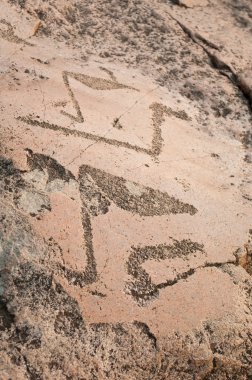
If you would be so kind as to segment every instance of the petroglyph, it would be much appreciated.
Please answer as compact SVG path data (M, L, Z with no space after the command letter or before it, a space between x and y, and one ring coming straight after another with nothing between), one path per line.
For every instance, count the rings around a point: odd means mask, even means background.
M110 139L103 136L99 136L94 134L82 131L71 129L47 122L34 119L28 116L24 117L18 117L17 119L29 125L37 127L41 127L43 128L61 132L66 135L72 135L76 137L79 137L91 140L96 142L100 142L118 147L122 147L128 149L138 152L150 155L154 155L152 149L148 149L142 148L136 145L133 145L127 142L115 140L116 139Z
M144 148L140 146L132 144L126 141L121 141L117 139L113 139L76 129L65 127L45 121L41 121L30 116L19 116L17 119L27 124L34 126L61 132L66 135L71 135L115 146L121 148L125 148L157 158L161 153L163 141L161 127L165 120L165 116L174 116L181 119L188 120L190 119L184 111L175 111L161 103L155 102L150 105L149 108L152 112L151 121L152 119L153 134L150 148ZM135 91L140 91L133 87L119 83L112 72L104 68L100 68L111 76L111 80L91 76L79 73L64 71L62 73L63 80L77 115L73 115L63 110L59 111L64 115L68 117L75 122L81 123L85 122L84 117L79 104L69 83L69 78L73 78L88 87L95 90L106 90L129 89ZM122 127L120 120L121 116L111 121L113 127L121 131Z
M115 176L98 169L85 165L80 167L79 175L80 187L81 193L85 200L90 196L90 178L102 193L100 196L104 205L105 200L103 194L118 207L124 210L143 216L165 215L183 213L188 213L193 216L197 211L197 210L194 206L184 203L177 199L168 195L168 194L139 184L135 182L128 181L121 177ZM91 214L95 215L93 209L89 209ZM107 201L106 206L109 206L109 201ZM106 213L108 209L105 207Z
M185 120L189 120L189 118L187 114L183 111L179 111L177 112L166 106L156 102L156 103L151 104L150 108L153 112L152 117L153 126L154 132L153 130L152 151L152 155L156 157L161 153L163 138L162 140L161 129L160 127L165 120L165 115L168 116L174 116Z
M111 203L124 210L145 217L157 216L186 213L193 215L198 211L195 207L170 196L166 193L139 184L135 182L125 180L124 178L112 175L103 171L87 165L82 165L79 170L78 180L79 186L80 196L82 204L81 212L82 216L83 234L85 243L87 263L86 267L83 271L79 271L68 268L64 265L58 263L57 268L64 277L72 284L76 286L83 287L97 281L98 277L97 268L93 243L92 218L102 214L106 214L109 210ZM128 273L135 277L136 282L128 286L133 297L135 297L134 287L141 288L138 298L146 299L158 295L157 286L152 284L150 277L140 266L144 261L151 259L156 259L160 260L177 254L186 255L195 251L204 249L201 246L189 241L176 242L173 246L165 246L149 247L142 249L133 248L133 254L130 256L128 264ZM35 154L29 149L27 161L31 169L47 170L48 174L48 183L57 179L67 182L75 179L74 175L52 158L41 154Z
M155 246L137 247L133 247L126 266L128 274L133 277L133 280L128 282L126 288L126 292L132 295L134 299L140 306L144 306L149 301L158 297L160 288L164 287L163 284L153 284L151 277L141 266L145 261L152 260L159 261L167 259L180 258L186 259L190 255L198 251L204 253L203 245L199 244L188 239L179 241L175 240L172 245L167 245L163 244ZM177 281L171 281L170 285L174 285Z
M21 117L20 115L17 119L25 123L36 127L40 127L51 130L58 131L66 135L71 135L91 140L97 142L99 142L115 146L121 148L121 147L152 156L154 158L158 157L161 152L163 139L161 133L161 125L164 120L164 115L172 115L174 111L172 113L169 108L158 103L155 103L150 106L150 110L154 110L152 119L154 127L154 130L151 147L150 149L145 148L126 142L108 138L90 133L64 127L44 121L40 121L29 116ZM121 129L117 121L114 121L114 127L117 127L117 129ZM80 113L77 113L81 119ZM63 110L62 113L66 113Z
M251 294L252 279L251 216L252 212L251 179L251 114L248 110L252 50L247 48L251 39L248 0L211 1L211 7L177 8L172 1L62 1L3 0L1 4L1 15L13 28L0 21L1 64L1 123L0 152L5 158L0 164L0 379L69 379L102 380L231 379L250 378L252 365L251 348L252 309ZM31 37L40 19L43 24L36 36ZM30 122L17 121L18 116L26 117ZM206 0L184 0L199 3ZM21 39L35 45L29 47Z
M18 44L24 44L30 46L34 46L33 44L21 38L16 35L13 27L9 22L4 19L0 19L0 24L4 25L5 29L0 28L0 37L10 42L12 42Z
M87 264L85 269L82 272L74 271L68 268L61 264L58 264L57 267L63 275L67 278L69 282L82 287L85 285L96 281L97 275L95 257L94 259L93 242L91 219L87 207L83 201L81 212L82 216L83 232L84 240L86 251ZM27 162L31 170L38 170L47 172L47 182L49 185L56 181L60 180L65 183L69 182L71 180L76 181L75 177L70 171L66 169L61 165L54 159L48 156L41 154L33 153L31 149L27 149ZM54 187L51 187L53 192Z
M77 122L81 123L85 121L81 111L79 104L74 95L74 93L69 83L69 78L72 78L80 82L86 86L95 90L106 90L125 89L129 89L139 91L131 87L117 82L113 76L113 80L109 80L101 78L93 77L85 74L63 71L62 73L63 81L67 89L69 95L71 99L77 114L77 116L72 115L64 111L61 111L62 114ZM110 75L111 77L111 73L109 70Z

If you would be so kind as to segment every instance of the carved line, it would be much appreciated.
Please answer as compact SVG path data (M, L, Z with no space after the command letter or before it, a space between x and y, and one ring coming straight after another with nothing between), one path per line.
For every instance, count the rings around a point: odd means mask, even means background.
M87 165L82 165L79 170L78 178L79 188L82 204L82 219L83 233L86 250L87 263L83 272L67 268L61 264L56 264L55 269L59 271L61 275L67 279L69 283L82 288L87 285L96 282L98 277L97 268L93 245L92 222L92 217L102 214L106 214L112 201L118 208L120 208L142 216L163 215L182 213L188 213L193 216L197 211L194 206L184 203L167 194L151 188L140 185L134 182L127 181L123 178L109 174L103 171ZM141 265L147 260L151 259L162 260L168 257L185 256L197 250L202 250L201 246L188 240L179 242L175 240L174 244L170 246L162 245L151 247L142 247L132 248L133 252L129 257L127 265L128 273L134 277L135 281L128 283L129 293L138 301L139 306L144 306L144 300L153 298L158 295L158 290L163 284L156 285L152 284L150 276L142 269ZM61 165L54 159L48 156L41 154L35 154L29 149L27 149L27 162L31 170L37 169L42 170L46 169L48 173L48 182L58 179L67 182L76 179L72 173ZM137 194L132 193L127 186L130 182ZM136 287L138 293L133 292ZM50 263L51 268L54 265Z
M75 121L80 123L84 122L84 118L81 112L79 104L76 99L72 90L69 84L68 76L67 72L63 71L62 73L63 81L65 85L69 95L72 101L74 107L77 113L77 117L70 114L62 110L61 109L61 114L62 114L70 118Z
M74 93L71 88L68 78L72 78L80 82L90 88L97 90L101 90L124 89L129 89L137 91L135 88L125 85L118 83L118 82L113 75L113 80L109 80L101 78L93 77L84 74L65 71L62 72L63 81L65 85L74 107L77 113L77 117L70 114L64 111L61 111L62 114L77 122L81 123L85 121L83 116L78 102L74 95ZM110 70L102 69L110 76L114 74Z
M60 126L43 121L39 121L35 119L30 118L29 116L25 117L20 116L16 119L33 126L38 126L43 128L61 132L66 135L72 135L76 137L80 137L88 139L93 141L100 142L119 147L123 147L129 149L146 154L153 155L152 150L147 149L134 145L130 144L130 143L107 138L102 136L94 135L94 134L82 131L74 130L68 129L70 128Z
M99 136L94 134L82 131L74 130L51 123L34 119L29 116L22 117L22 116L17 117L17 120L19 120L33 126L38 126L43 128L61 132L66 135L72 135L76 137L86 138L87 139L98 142L101 142L118 147L123 147L134 151L152 156L153 158L157 158L161 152L163 140L161 133L161 125L164 121L164 115L172 115L171 109L159 103L154 103L149 107L153 112L152 119L154 131L152 141L152 147L149 149L140 147L136 145L131 144L127 142L121 141L114 139L110 139L103 136ZM82 117L82 113L77 112L78 116L76 117ZM67 114L70 117L74 118L75 121L77 118L71 115Z
M87 263L85 269L83 273L79 271L69 269L59 263L56 267L61 271L63 276L67 279L69 283L82 288L87 285L91 284L97 281L97 267L95 258L94 254L92 229L91 220L87 207L83 203L82 212L82 221L84 237L85 244L86 250Z
M111 79L112 81L117 82L117 80L113 72L110 70L104 67L100 66L99 68L103 71L107 73Z
M40 121L36 119L33 119L29 116L17 117L17 119L33 126L38 126L43 128L61 132L66 135L71 135L92 140L97 142L101 142L115 146L122 147L133 150L137 152L147 154L155 158L161 153L163 139L161 135L161 125L164 120L164 114L169 115L173 114L178 117L179 113L174 112L169 108L159 103L154 103L149 107L153 111L152 118L154 133L153 131L152 145L150 149L140 147L136 145L114 139L110 139L103 136L98 136L98 135L82 131L74 130L51 123L44 121ZM93 89L100 90L125 89L131 89L137 91L135 88L119 83L115 80L109 80L101 78L93 77L83 74L65 71L62 72L63 81L67 89L67 90L77 114L77 116L72 115L62 110L61 113L75 121L81 123L85 121L78 102L74 95L69 83L69 77L73 78L76 80ZM105 71L111 76L111 72L106 69L102 69Z
M148 273L142 266L143 263L149 260L161 261L167 259L172 259L178 257L185 259L190 255L198 251L204 254L203 245L196 242L193 242L189 239L185 239L180 241L173 239L174 243L170 245L163 244L155 246L136 247L132 247L132 251L126 264L127 273L134 279L127 283L126 288L126 293L130 294L139 306L145 306L147 302L157 298L159 294L159 289L174 285L180 280L182 280L195 273L195 269L191 268L188 271L178 275L174 280L167 280L166 282L157 284L153 283L151 277Z

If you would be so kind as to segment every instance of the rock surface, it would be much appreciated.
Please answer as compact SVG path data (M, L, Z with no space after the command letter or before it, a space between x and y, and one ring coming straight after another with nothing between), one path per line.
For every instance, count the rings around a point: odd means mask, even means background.
M160 1L154 0L110 1L59 1L3 0L1 6L0 35L1 50L0 227L0 379L170 380L175 379L252 379L252 247L252 146L251 113L252 9L250 1Z

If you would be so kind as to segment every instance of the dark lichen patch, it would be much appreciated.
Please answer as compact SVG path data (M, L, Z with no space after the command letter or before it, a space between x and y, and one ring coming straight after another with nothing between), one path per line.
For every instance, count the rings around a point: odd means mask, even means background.
M24 322L20 325L16 326L12 336L12 340L17 344L25 346L30 349L37 349L41 347L42 332L41 331L37 326L31 326L28 322Z
M4 299L0 297L0 332L11 328L11 327L14 322L14 315L10 313L8 309L7 304L4 300Z
M9 159L3 158L5 157L0 157L0 194L2 199L8 199L13 201L13 203L17 205L20 197L21 192L27 185L22 177L22 173L19 169L15 167L13 161Z
M246 154L244 157L244 161L247 163L251 164L252 162L252 154Z
M124 178L112 175L101 170L86 165L82 165L79 172L80 189L85 190L85 184L90 176L94 183L102 192L109 199L122 209L143 216L166 215L170 214L187 213L193 215L198 211L195 207L170 196L166 193L143 186L135 182L127 181ZM101 194L100 197L105 205L108 206ZM88 193L84 195L88 198Z
M15 167L13 161L9 159L3 158L5 157L0 157L0 191L2 192L6 192L17 193L19 189L23 188L25 186L25 182L22 178L21 173L21 171Z
M28 379L31 380L43 380L42 370L34 367L31 364L25 355L24 354L23 358L27 372Z
M180 91L181 95L186 97L192 101L198 102L203 101L204 101L205 97L205 93L203 92L201 88L199 88L198 84L192 83L188 81L186 81L183 86L183 87Z
M151 277L142 267L143 263L149 260L161 261L167 259L179 258L188 259L189 256L197 252L204 253L203 245L192 241L188 239L180 241L174 240L174 244L170 245L161 244L156 246L136 247L132 247L131 253L127 262L126 267L128 274L133 277L133 280L129 281L126 286L126 292L132 295L134 299L140 306L144 306L149 301L159 296L159 289L163 287L162 284L153 284ZM177 281L171 281L171 286ZM167 281L166 286L170 285Z
M63 334L67 336L72 336L79 333L79 330L83 329L84 327L83 319L81 315L70 309L71 310L63 310L58 313L55 319L54 326L54 330L56 333Z
M248 131L242 133L241 138L242 143L245 148L251 148L252 146L252 133L249 129Z
M35 269L31 264L26 264L20 266L16 271L13 277L13 282L17 291L16 296L23 298L23 307L28 307L38 312L43 308L50 309L54 317L54 331L58 334L66 336L73 336L78 333L80 339L82 339L80 335L85 332L85 324L76 301L68 295L61 285L57 283L53 283L52 277L42 270ZM39 330L27 325L25 325L20 327L16 328L13 338L17 343L25 344L30 348L39 348L41 344L41 335Z
M30 307L38 311L41 307L50 308L55 314L55 324L54 326L58 333L66 335L74 334L75 331L79 329L85 330L85 325L77 303L74 299L69 296L60 284L53 282L52 276L41 269L36 268L29 263L20 265L13 276L13 283L17 291L16 296L23 298L24 302L23 306ZM31 345L30 335L33 335L32 344L37 346L39 343L39 333L29 326L23 326L22 328L16 331L16 336L18 336L20 341L24 343L29 340ZM34 339L35 335L37 337L36 342Z
M32 264L33 263L24 263L18 267L13 275L13 282L15 286L18 290L20 297L24 297L29 305L35 308L40 304L44 305L48 302L53 303L49 306L54 306L54 301L52 295L55 293L52 286L52 275L49 275L42 271L36 270ZM32 302L32 305L29 303Z
M27 153L27 162L31 170L33 170L37 169L43 171L43 170L47 170L48 176L48 182L50 182L56 179L59 179L63 181L68 182L72 179L73 180L75 179L74 175L68 170L66 169L61 165L54 159L49 156L42 154L35 153L30 149L26 149Z
M23 305L38 311L42 307L49 308L53 311L58 313L61 312L60 316L64 315L59 320L58 326L60 326L60 320L61 322L61 326L65 326L66 329L58 327L58 333L62 330L64 334L68 334L76 329L78 326L85 330L84 322L77 303L74 299L69 296L60 284L54 283L53 276L42 269L36 268L30 263L25 263L18 267L13 274L13 283L17 292L16 296L23 298Z
M252 27L252 20L251 22L252 16L252 9L249 5L249 2L246 3L242 1L241 2L236 0L232 0L228 3L228 6L232 9L232 13L231 13L237 23L239 27L245 28Z
M1 180L5 180L7 176L8 177L19 173L18 169L15 167L12 161L13 160L8 159L4 157L0 157L0 178Z
M156 370L156 355L157 353L156 340L155 336L151 333L149 327L143 323L139 322L135 322L132 324L116 323L112 324L104 323L90 324L89 337L89 341L90 353L92 357L100 358L104 364L106 361L106 369L104 372L105 378L111 379L111 373L121 373L117 378L138 379L150 379ZM148 367L148 374L145 372ZM134 359L129 361L129 357ZM139 369L135 372L137 367Z
M226 104L221 100L211 106L212 110L215 112L215 116L217 117L221 117L225 118L230 114L232 113L232 109Z

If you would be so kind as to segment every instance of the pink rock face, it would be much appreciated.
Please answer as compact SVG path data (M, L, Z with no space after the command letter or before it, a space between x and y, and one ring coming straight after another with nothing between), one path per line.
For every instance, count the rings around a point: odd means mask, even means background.
M17 364L11 353L10 339L17 343L13 346L19 361L18 378L129 379L184 379L235 376L237 368L247 377L251 360L243 361L251 346L248 334L251 323L250 287L251 283L251 250L248 244L251 232L251 164L244 157L249 157L250 134L243 134L240 142L228 132L235 130L235 119L220 121L216 115L210 114L208 126L201 118L202 104L197 107L186 94L173 88L162 87L138 68L127 67L126 62L114 62L94 56L84 62L77 44L71 47L47 37L28 37L31 24L22 17L24 24L22 33L14 30L12 23L20 17L13 7L4 2L1 38L4 54L2 68L1 104L2 116L1 144L2 156L0 177L2 225L0 255L4 284L0 283L0 331L4 354L0 367L4 378L14 377L13 370ZM199 87L191 93L199 98L210 77L226 96L234 96L234 90L228 79L215 80L215 69L207 68ZM188 7L207 6L208 2L186 2ZM246 126L250 123L243 116L242 125ZM180 363L174 369L168 361ZM198 70L196 64L191 67L192 73ZM183 38L177 37L178 49ZM238 74L232 69L231 74L238 78ZM191 91L186 83L184 91ZM202 51L197 57L204 59ZM201 38L196 34L193 40Z
M249 214L246 206L242 208L236 192L229 183L235 158L239 154L239 147L230 146L225 140L216 141L195 130L192 125L193 114L174 105L174 99L150 83L137 87L143 81L135 75L133 81L127 71L122 74L128 83L122 85L117 79L105 79L111 75L89 64L83 74L68 74L66 70L57 80L52 77L57 68L68 63L56 62L46 70L47 82L41 85L41 93L37 102L33 102L33 116L25 114L31 94L39 87L30 88L28 100L21 92L17 95L16 102L22 111L12 122L17 129L18 146L12 149L23 150L29 171L24 177L41 191L49 194L51 207L38 218L20 202L20 206L32 215L31 222L39 234L55 243L61 251L61 257L53 264L57 267L59 281L63 281L80 303L92 322L129 322L136 317L155 329L155 334L160 333L155 321L155 328L152 321L159 319L163 335L168 327L164 324L168 310L184 307L184 299L181 306L165 301L169 287L182 281L186 290L192 277L211 266L213 271L220 271L214 266L236 261L234 253L245 241L249 225ZM209 314L208 303L214 304L210 291L205 289L202 313L197 313L198 323ZM65 93L65 101L51 98L59 91L57 87L62 87L61 95ZM223 176L223 162L214 155L225 154L226 170ZM172 328L186 325L182 318ZM223 312L216 302L215 316ZM230 303L224 297L223 302L230 308ZM55 107L55 102L68 105ZM158 316L151 309L158 307ZM188 327L198 327L188 321ZM194 292L199 291L197 282ZM231 300L235 296L231 291Z

